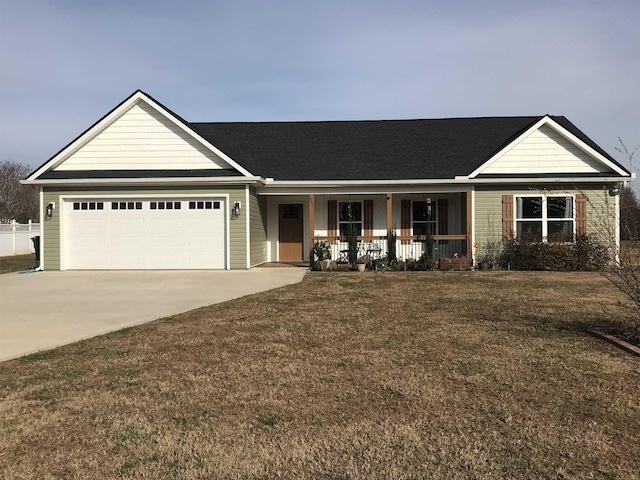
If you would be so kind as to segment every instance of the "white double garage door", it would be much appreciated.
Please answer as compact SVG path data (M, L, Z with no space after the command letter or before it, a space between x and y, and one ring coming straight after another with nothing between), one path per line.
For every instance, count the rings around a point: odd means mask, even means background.
M161 197L155 198L68 198L63 200L61 216L61 269L227 269L226 197Z

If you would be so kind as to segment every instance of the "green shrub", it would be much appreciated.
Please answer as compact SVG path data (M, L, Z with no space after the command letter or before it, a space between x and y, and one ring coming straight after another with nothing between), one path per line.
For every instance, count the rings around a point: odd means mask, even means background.
M393 230L389 230L387 236L387 243L388 249L387 256L390 266L395 266L397 262L396 245L397 235Z
M348 245L348 260L351 265L355 265L358 258L358 247L357 232L356 227L354 223L349 223L347 230L346 238Z
M418 260L411 262L407 262L407 269L414 271L424 271L433 270L435 263L431 256L426 252L421 255L421 256Z
M601 269L608 261L607 249L594 237L589 235L583 235L576 237L575 242L570 244L566 243L542 243L526 235L519 239L513 239L504 246L501 258L501 265L505 268L509 267L516 270L574 271L592 271Z

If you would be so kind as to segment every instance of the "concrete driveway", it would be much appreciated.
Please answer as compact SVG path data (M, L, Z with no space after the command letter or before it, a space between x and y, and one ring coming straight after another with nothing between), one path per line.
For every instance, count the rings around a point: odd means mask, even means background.
M13 273L0 275L0 361L61 345L209 305L291 284L301 282L307 269L297 268L255 268L244 271L58 271L21 274Z

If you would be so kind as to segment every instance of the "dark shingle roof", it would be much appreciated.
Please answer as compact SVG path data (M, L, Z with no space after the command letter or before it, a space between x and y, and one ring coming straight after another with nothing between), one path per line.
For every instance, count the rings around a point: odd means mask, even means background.
M542 117L482 117L469 118L410 120L307 122L241 123L190 123L193 129L253 174L278 180L388 180L411 179L450 179L460 175L468 175L535 123ZM564 117L553 115L552 119L611 160L615 161Z

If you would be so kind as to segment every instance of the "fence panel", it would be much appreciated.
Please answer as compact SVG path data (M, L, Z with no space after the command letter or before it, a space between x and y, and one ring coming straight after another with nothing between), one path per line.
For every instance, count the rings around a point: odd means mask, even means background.
M0 256L7 256L34 253L33 243L30 238L40 234L40 224L30 222L27 224L18 224L15 221L9 224L0 224Z

